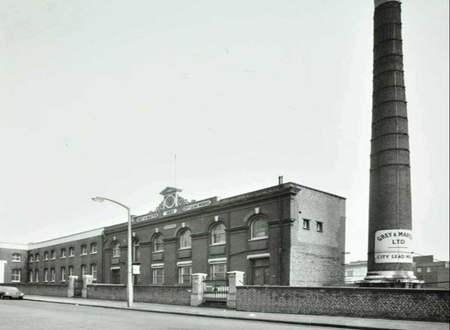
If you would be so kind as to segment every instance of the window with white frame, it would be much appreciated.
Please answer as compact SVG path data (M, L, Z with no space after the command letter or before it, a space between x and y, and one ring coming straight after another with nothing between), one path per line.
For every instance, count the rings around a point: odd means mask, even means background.
M211 244L225 244L226 242L226 228L224 224L220 223L216 225L215 225L212 230L211 233Z
M31 283L33 283L34 279L34 275L32 270L29 271L28 281Z
M266 218L262 216L259 216L252 221L251 226L251 238L254 239L267 238L268 236L268 222Z
M210 274L209 272L210 278L210 279L215 280L222 280L226 279L227 273L227 264L225 263L211 263L209 269L210 267Z
M16 253L12 254L12 256L11 261L14 262L21 262L21 254ZM31 254L29 257L29 262L31 262L33 262L31 257L31 260L31 261L30 260Z
M432 268L430 267L426 267L426 273L431 273L432 272Z
M87 245L82 245L81 248L81 255L87 255Z
M112 249L112 256L113 258L117 258L120 257L120 244L117 242L113 244Z
M56 275L55 268L51 268L50 273L51 278L51 282L55 282L56 280Z
M93 276L93 280L97 280L97 265L95 264L91 264L91 275Z
M19 269L12 269L11 274L11 282L20 282L21 278L21 270Z
M44 270L44 282L48 282L48 270L46 267Z
M62 250L61 248L61 254L60 258L66 258L67 255L66 250L64 247Z
M155 284L163 284L164 282L164 269L163 267L159 267L157 268L153 268L152 271L152 283Z
M66 280L66 269L65 267L61 267L61 282L65 282Z
M34 280L37 284L39 281L39 270L35 270L34 274L35 276L35 280Z
M56 259L56 254L55 250L52 250L50 255L51 257L51 259Z
M90 246L90 253L92 254L96 254L97 252L97 245L96 243L92 243Z
M69 247L69 257L74 257L75 253L75 251L74 247Z
M46 250L44 253L44 260L48 260L49 258L49 254Z
M178 279L179 284L190 284L191 282L191 278L192 264L187 264L185 265L180 265L179 264L178 269L179 281Z
M87 274L87 266L85 265L81 265L81 276L83 276Z
M154 238L153 243L153 252L162 252L164 251L164 247L163 236L162 234L159 234Z
M180 244L179 242L180 249L186 249L191 248L192 241L191 238L191 234L190 230L185 229L180 235L179 240Z
M69 266L68 269L68 276L74 276L74 268L73 266Z
M422 273L422 268L421 267L417 267L416 271L418 272L416 273Z
M39 262L40 258L39 253L36 253L35 256L35 261L38 262Z

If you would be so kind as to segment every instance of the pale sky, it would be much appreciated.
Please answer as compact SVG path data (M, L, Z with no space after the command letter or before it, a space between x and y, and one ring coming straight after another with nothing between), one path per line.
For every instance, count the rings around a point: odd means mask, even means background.
M347 261L365 260L367 255L369 174L373 48L373 0L81 0L0 0L0 218L0 242L29 243L55 238L126 221L125 210L113 204L92 202L90 197L101 196L117 200L130 207L136 216L154 209L161 202L160 190L175 185L183 189L182 197L197 200L214 196L227 197L276 185L278 177L347 198ZM445 0L404 0L403 5L403 27L405 71L411 149L414 251L420 254L434 254L438 260L449 260L449 2ZM174 163L177 154L176 175Z

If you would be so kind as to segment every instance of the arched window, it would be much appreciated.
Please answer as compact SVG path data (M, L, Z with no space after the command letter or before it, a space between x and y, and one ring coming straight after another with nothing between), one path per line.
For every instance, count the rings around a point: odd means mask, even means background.
M39 262L40 259L39 254L40 253L36 253L35 256L35 261L38 262Z
M51 259L56 259L56 255L55 250L52 250L50 256L51 254Z
M96 243L92 243L90 246L90 253L92 254L96 254L97 252L97 245Z
M226 228L224 224L221 223L214 226L211 232L211 244L222 244L226 243L226 234L225 230Z
M29 276L28 281L31 283L33 283L34 277L33 272L31 269L29 272Z
M120 244L117 242L113 244L112 249L112 256L113 258L117 258L120 257Z
M66 280L66 269L65 267L61 267L61 282L65 282Z
M61 254L60 258L66 258L66 249L64 248L62 249L61 250Z
M184 249L191 248L192 241L191 240L191 231L186 229L181 233L179 238L180 244L180 249Z
M69 257L74 257L75 253L75 251L74 247L69 247Z
M86 255L87 253L87 244L86 246L85 244L81 246L81 255Z
M139 240L135 239L133 242L132 257L132 262L136 263L140 262L140 249Z
M49 253L46 251L44 253L44 260L48 260Z
M55 282L56 278L56 275L55 268L51 268L50 272L51 276L51 282Z
M39 281L39 270L35 270L35 282L38 283Z
M83 264L82 266L81 264L81 276L87 275L87 266Z
M68 276L73 276L74 274L74 268L73 266L69 266L68 269Z
M153 252L162 252L164 251L164 247L163 236L162 234L159 234L154 238L153 243Z
M264 217L257 217L252 221L251 226L251 238L254 239L263 238L267 238L268 236L268 222L266 218Z
M91 275L93 276L93 280L97 280L97 265L95 264L91 264Z
M44 282L48 282L48 270L46 267L44 270Z

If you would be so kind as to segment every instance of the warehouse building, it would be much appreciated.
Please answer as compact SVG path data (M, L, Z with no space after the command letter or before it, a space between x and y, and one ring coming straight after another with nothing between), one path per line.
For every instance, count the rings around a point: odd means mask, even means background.
M212 279L225 279L228 271L244 271L246 284L258 285L323 286L344 284L345 218L345 198L294 183L284 183L280 181L279 185L223 199L212 197L196 201L185 199L181 194L182 190L174 187L167 187L161 192L162 201L153 211L132 218L132 252L134 285L190 285L191 273L205 273ZM70 275L81 276L91 274L97 283L125 284L127 277L127 223L115 225L48 241L28 245L26 256L27 261L22 270L21 281L45 283L64 283Z

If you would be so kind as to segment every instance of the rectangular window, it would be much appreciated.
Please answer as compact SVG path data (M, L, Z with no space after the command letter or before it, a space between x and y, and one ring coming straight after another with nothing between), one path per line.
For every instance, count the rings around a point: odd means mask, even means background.
M303 219L303 229L308 230L310 230L310 220L306 219Z
M39 262L39 254L36 254L35 257L35 261L38 262Z
M316 228L317 232L323 232L323 222L316 222Z
M66 249L62 249L61 252L61 258L66 258Z
M192 266L188 265L190 266L179 266L179 284L190 284L191 282L191 274Z
M83 276L87 274L87 269L86 265L82 265L81 268L81 275Z
M44 260L48 260L48 256L49 256L48 252L44 252Z
M215 264L210 264L210 279L215 280L225 280L227 275L227 270L226 263L219 263Z
M73 276L74 272L74 270L73 266L69 266L68 271L68 276Z
M87 253L87 246L86 245L82 245L81 250L81 255L86 255Z
M418 273L422 273L422 268L421 267L417 267L416 272Z
M92 245L91 243L91 249L90 253L92 254L96 254L97 252L97 244L93 243Z
M48 282L48 269L44 269L44 282Z
M164 268L154 268L152 272L153 278L153 284L163 284L164 282Z
M39 270L36 270L35 273L35 282L38 283L39 281Z
M75 248L71 247L69 249L69 257L74 257L74 249Z
M431 267L426 267L426 271L427 273L431 273L432 269Z
M16 253L14 254L12 254L12 262L21 262L21 255ZM33 259L31 255L29 257L29 262L33 262Z
M20 269L13 269L11 273L11 282L20 282L21 278L21 273Z
M56 259L56 254L54 250L52 250L51 253L51 259Z

